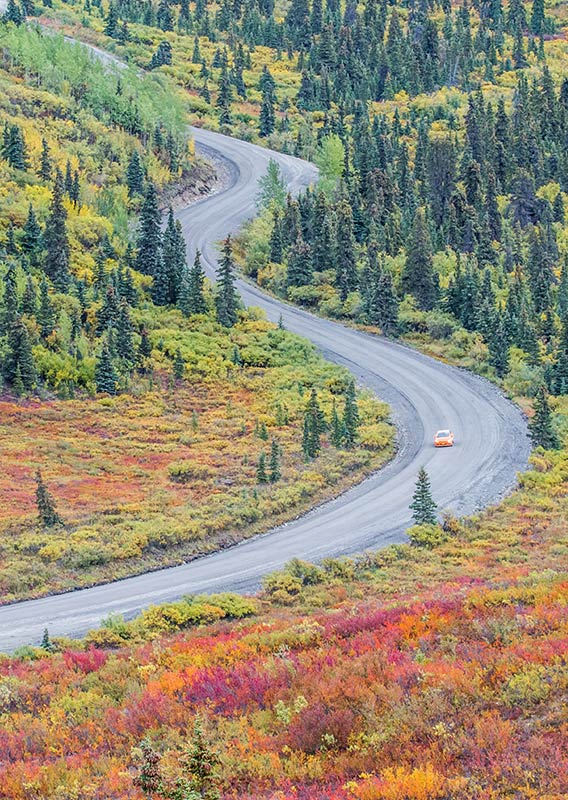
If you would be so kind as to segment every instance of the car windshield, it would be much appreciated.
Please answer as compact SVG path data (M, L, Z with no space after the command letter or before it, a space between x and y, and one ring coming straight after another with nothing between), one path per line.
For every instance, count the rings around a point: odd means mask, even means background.
M435 435L439 438L447 437L450 435L450 431L448 430L441 430Z

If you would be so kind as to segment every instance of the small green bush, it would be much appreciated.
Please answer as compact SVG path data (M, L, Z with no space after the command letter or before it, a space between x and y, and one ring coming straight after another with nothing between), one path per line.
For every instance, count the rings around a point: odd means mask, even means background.
M408 537L414 546L431 549L448 540L449 536L440 525L432 525L424 524L413 526L407 530Z

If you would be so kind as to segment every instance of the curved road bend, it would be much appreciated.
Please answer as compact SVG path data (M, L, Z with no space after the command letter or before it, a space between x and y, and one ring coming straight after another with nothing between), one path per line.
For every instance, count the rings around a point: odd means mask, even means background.
M270 319L277 320L281 314L286 328L310 339L330 360L348 367L360 382L390 404L398 428L399 450L391 464L349 491L295 521L233 547L186 564L79 591L0 607L0 651L9 651L25 643L38 643L46 626L52 635L77 636L98 625L109 613L121 613L130 618L150 604L174 600L184 594L223 591L251 592L258 588L262 576L283 566L292 556L314 561L325 557L353 553L402 541L410 520L409 504L419 467L425 465L430 475L434 497L440 506L463 516L495 501L514 485L516 472L526 467L529 450L525 422L518 408L505 399L488 381L433 360L401 345L317 317L272 298L254 286L240 280L239 289L246 304L262 307ZM253 216L258 178L265 172L269 158L277 159L289 188L295 193L315 180L315 168L306 162L212 132L194 128L195 143L203 155L225 160L230 176L229 187L178 212L192 257L196 247L202 251L205 268L212 274L216 263L215 243ZM457 435L455 447L436 451L431 443L434 430L450 426Z

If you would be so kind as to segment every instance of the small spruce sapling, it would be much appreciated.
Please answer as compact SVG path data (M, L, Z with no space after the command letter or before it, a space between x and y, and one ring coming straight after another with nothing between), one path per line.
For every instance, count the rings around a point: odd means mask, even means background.
M418 525L435 525L437 522L437 506L432 497L429 477L423 466L419 472L415 490L410 507L413 512L413 516L414 522Z

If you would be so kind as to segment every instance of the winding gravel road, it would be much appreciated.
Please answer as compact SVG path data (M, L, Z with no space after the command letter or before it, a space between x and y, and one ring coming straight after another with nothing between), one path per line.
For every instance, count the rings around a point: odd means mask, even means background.
M52 635L81 635L112 612L131 617L150 604L173 600L184 594L230 590L248 593L257 589L263 575L283 566L292 556L314 561L325 557L353 553L402 541L411 518L408 508L419 468L424 465L430 474L434 496L440 507L463 516L498 500L514 486L517 472L526 468L529 450L525 421L519 410L488 382L473 375L435 361L397 343L359 332L317 317L272 298L254 286L241 280L238 287L246 304L262 307L272 321L282 317L286 328L310 339L330 360L348 367L361 385L367 386L390 404L398 430L399 450L394 460L381 471L337 498L295 521L232 548L185 564L104 585L0 608L0 651L10 651L25 643L38 643L46 626ZM315 181L315 168L304 161L202 129L192 129L199 153L223 164L229 175L228 187L179 211L191 259L196 248L201 250L206 269L212 274L216 263L216 243L253 215L258 178L265 172L270 157L278 161L290 190L296 192ZM438 451L431 444L434 431L449 426L456 433L456 446Z

